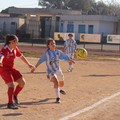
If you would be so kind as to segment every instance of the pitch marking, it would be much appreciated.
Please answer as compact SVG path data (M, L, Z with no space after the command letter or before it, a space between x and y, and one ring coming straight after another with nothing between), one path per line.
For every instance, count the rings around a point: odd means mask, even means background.
M75 112L60 119L58 120L67 120L76 116L80 114L88 111L92 109L105 102L115 97L120 95L120 92L118 92L114 94L105 98L104 98L99 101L95 103L90 106L87 107Z

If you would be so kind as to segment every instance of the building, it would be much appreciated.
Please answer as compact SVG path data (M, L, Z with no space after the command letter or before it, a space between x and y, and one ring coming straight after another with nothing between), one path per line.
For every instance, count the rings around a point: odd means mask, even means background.
M78 41L81 33L92 34L100 34L104 35L111 34L118 34L118 28L119 30L118 24L119 20L118 22L118 17L112 16L95 15L78 15L80 16L74 15L75 16L62 15L61 18L60 32L70 32L75 33L75 37Z
M25 19L24 18L16 17L10 17L10 15L8 14L0 14L0 33L1 35L10 34L16 34L17 30L22 31L23 31L23 27L25 22Z
M26 19L24 20L26 20L25 24L26 28L26 33L32 34L31 35L35 38L39 38L52 37L54 36L54 32L59 32L61 28L60 27L61 19L61 15L80 15L82 14L81 11L74 11L58 9L51 9L39 8L41 9L37 8L22 8L10 7L9 9L8 7L8 12L10 15L11 16L21 15L20 14L23 16L24 15Z
M111 16L93 15L82 15L81 11L75 11L58 9L54 9L36 8L21 8L11 7L9 8L8 9L8 14L10 14L9 20L10 19L18 19L14 17L20 17L20 16L24 17L24 28L26 33L31 35L34 38L41 38L52 37L54 36L54 32L71 32L75 33L75 39L78 41L81 33L94 34L100 34L104 35L111 34L120 34L120 28L119 17L115 16ZM13 26L12 26L14 23L14 27L16 27L16 22L15 22L10 24L11 28L13 28ZM14 29L13 30L14 32ZM12 30L11 31L12 33Z

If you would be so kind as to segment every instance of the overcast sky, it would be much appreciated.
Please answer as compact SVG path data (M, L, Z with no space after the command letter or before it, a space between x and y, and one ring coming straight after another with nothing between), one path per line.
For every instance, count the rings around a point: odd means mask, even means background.
M11 6L19 7L22 8L22 7L25 8L40 8L40 6L38 6L38 0L0 0L1 5L0 6L0 11L7 8ZM120 3L120 0L102 0L104 3L105 1L106 3L109 2L114 1L118 3ZM98 1L102 1L101 0L97 0L95 0Z
M102 1L106 3L114 2L119 3L120 3L120 0L95 0L98 1Z

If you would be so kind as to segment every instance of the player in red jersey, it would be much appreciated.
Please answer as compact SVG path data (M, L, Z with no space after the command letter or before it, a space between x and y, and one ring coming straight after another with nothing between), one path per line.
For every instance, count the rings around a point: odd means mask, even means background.
M18 105L17 107L18 101L17 97L20 92L23 88L25 84L25 80L20 72L15 68L14 64L14 60L16 57L20 57L23 62L27 64L29 68L33 68L34 66L29 63L29 62L20 51L17 46L18 41L18 37L15 35L7 35L6 38L6 42L2 49L1 48L0 55L0 74L5 83L7 84L8 88L7 95L8 93L8 102L7 107L10 109L18 109ZM17 82L18 84L15 89L14 84L14 82Z

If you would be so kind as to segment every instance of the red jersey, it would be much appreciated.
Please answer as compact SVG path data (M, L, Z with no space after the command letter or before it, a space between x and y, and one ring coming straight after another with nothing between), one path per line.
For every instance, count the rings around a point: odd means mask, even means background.
M22 54L18 48L19 47L16 47L12 49L9 48L8 45L6 45L1 49L0 54L1 57L3 55L4 56L2 64L3 64L3 67L6 67L9 68L7 67L12 68L14 65L14 60L16 57L20 57Z

